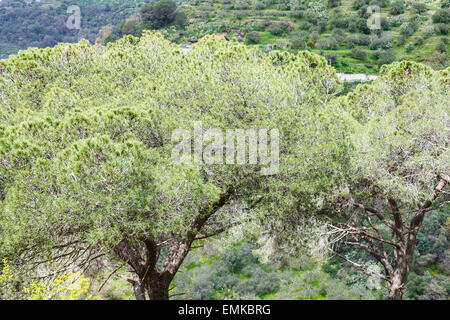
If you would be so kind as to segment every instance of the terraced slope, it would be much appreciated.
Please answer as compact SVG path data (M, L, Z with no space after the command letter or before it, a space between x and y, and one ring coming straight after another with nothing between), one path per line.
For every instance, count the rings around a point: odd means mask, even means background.
M174 26L161 30L167 37L179 43L187 43L198 39L207 34L217 34L221 36L234 37L251 45L258 45L264 50L279 49L292 50L307 49L323 54L339 71L349 73L376 73L380 65L397 60L407 59L426 63L436 69L442 69L448 65L448 35L450 17L448 0L439 1L367 0L222 0L193 0L181 7L187 13L189 25L183 30ZM367 23L368 18L374 23L374 17L370 12L369 6L378 6L380 10L379 30L369 30Z

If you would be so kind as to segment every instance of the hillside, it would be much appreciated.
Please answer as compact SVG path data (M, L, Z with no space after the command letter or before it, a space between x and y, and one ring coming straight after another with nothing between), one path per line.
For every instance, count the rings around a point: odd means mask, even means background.
M130 1L124 0L105 0L101 1L91 0L80 0L75 2L67 0L42 0L38 1L30 0L2 0L0 4L0 58L4 58L23 49L30 47L48 47L53 46L60 42L78 42L82 37L92 42L99 36L99 30L104 26L109 25L116 26L124 19L134 13L145 0ZM80 29L69 29L66 24L75 12L67 9L74 4L80 8Z
M307 49L326 56L328 61L340 71L351 73L376 73L380 65L397 60L411 60L425 63L436 69L446 68L449 60L448 53L449 8L448 1L415 1L357 0L330 0L326 1L286 0L194 0L182 6L188 17L189 25L183 30L173 27L166 28L162 31L168 38L179 43L186 43L200 38L206 34L221 34L243 40L252 45L256 45L267 51L277 48L292 50ZM380 30L369 30L367 22L371 15L368 11L368 5L381 7Z
M295 51L300 50L310 50L326 57L329 63L340 72L378 74L379 66L397 60L410 60L425 63L436 69L443 69L449 65L449 46L447 34L449 30L449 1L358 0L219 0L203 0L177 1L178 11L186 15L182 22L174 21L163 27L141 22L140 9L146 0L127 1L123 0L108 0L104 1L82 0L75 3L80 9L81 22L80 29L69 29L68 24L73 13L69 8L73 3L68 0L51 0L33 1L5 0L0 3L0 59L27 47L49 47L61 42L76 42L83 38L93 43L98 39L102 42L110 35L107 42L112 41L125 34L140 35L143 29L157 29L172 41L186 46L209 34L216 34L244 41L250 45L258 46L265 51L276 49ZM375 6L380 7L380 18L377 26L372 12L378 12ZM381 29L369 29L368 22Z

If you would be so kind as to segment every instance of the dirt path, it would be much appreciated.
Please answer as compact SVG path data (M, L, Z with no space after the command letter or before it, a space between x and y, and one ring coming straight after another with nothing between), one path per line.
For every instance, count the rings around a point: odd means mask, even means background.
M374 80L378 77L374 75L362 74L349 74L339 73L337 74L340 80L344 82L356 82L354 81L365 82Z

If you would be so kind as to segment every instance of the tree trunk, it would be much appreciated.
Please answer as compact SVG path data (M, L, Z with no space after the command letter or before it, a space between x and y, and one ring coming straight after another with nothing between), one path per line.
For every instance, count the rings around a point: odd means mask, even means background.
M150 300L169 300L169 292L170 280L163 276L158 275L154 275L148 282L147 287L147 292L149 296Z
M402 300L403 295L405 287L405 283L402 282L399 275L397 275L388 283L387 287L389 292L388 293L388 299L391 300Z
M146 300L145 291L145 290L144 286L140 284L140 280L137 274L133 273L133 280L129 281L132 285L136 300Z

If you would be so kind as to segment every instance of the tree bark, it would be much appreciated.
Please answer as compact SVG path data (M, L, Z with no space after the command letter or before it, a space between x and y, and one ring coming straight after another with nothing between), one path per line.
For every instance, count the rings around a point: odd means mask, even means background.
M167 277L157 276L149 279L147 286L147 291L150 298L150 300L168 300L169 298L169 290L170 280L167 279Z
M399 264L393 273L389 275L389 279L386 284L386 288L388 289L388 300L402 300L403 295L406 289L406 286L409 273L409 265L406 264L406 261L398 261Z
M133 273L133 279L130 281L129 281L132 285L136 300L146 300L145 291L145 287L142 285L140 280L137 274L135 273Z
M143 287L151 300L168 300L169 296L170 284L189 251L193 242L197 239L204 238L204 235L198 238L198 235L209 218L218 210L225 205L233 194L233 189L229 189L221 194L220 198L215 202L199 211L198 215L192 220L190 231L185 235L180 235L168 242L168 252L162 267L158 269L157 265L160 258L161 247L162 243L158 244L155 239L150 238L141 240L140 244L132 243L125 239L114 247L114 252L117 256L128 264L138 279L132 282L136 299L145 299L145 293ZM221 227L211 234L217 234L223 231Z

